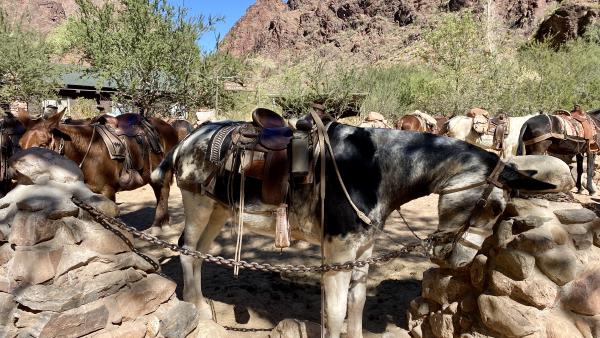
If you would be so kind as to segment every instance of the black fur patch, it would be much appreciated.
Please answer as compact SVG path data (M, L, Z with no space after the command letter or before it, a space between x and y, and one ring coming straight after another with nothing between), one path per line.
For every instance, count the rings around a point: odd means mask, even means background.
M360 210L367 214L375 207L378 201L377 193L382 179L382 172L376 157L377 149L368 130L357 127L352 133L341 139L338 130L341 126L335 123L330 126L328 134L333 145L343 142L345 151L343 154L334 154L343 181L353 201ZM327 153L325 213L325 234L329 236L345 235L356 232L368 226L358 218L345 196L338 180L329 154ZM317 176L320 169L317 168Z

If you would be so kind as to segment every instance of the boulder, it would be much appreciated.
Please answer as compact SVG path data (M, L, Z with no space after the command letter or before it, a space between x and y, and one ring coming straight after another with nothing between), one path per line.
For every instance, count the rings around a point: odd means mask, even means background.
M6 293L0 291L0 326L7 326L12 324L13 317L18 305L14 299L13 295Z
M478 304L482 321L487 328L504 336L509 337L522 337L541 332L545 329L543 326L543 316L536 308L523 305L516 302L507 297L499 297L482 294L478 299Z
M473 286L480 290L484 289L486 274L487 260L487 256L479 254L474 259L470 269L470 281Z
M121 289L118 293L114 295L120 312L125 320L132 320L156 310L160 305L168 300L175 293L176 284L166 278L153 274L144 279L132 284L127 287Z
M76 163L61 155L48 149L40 148L31 148L22 151L14 155L9 162L12 178L16 180L18 184L30 185L31 184L45 183L49 180L62 183L70 183L79 181L83 182L84 178L83 173Z
M16 283L16 285L29 284L37 284L45 282L51 279L55 276L62 254L63 249L59 249L47 250L43 248L32 247L31 249L27 250L20 249L15 252L8 271L8 278Z
M546 330L547 338L561 338L565 337L574 338L586 338L581 333L577 326L573 322L573 321L568 315L559 313L554 313L547 317L546 324Z
M391 327L386 330L381 337L382 338L412 338L409 332L403 329L396 327Z
M554 248L558 245L554 239L551 232L546 229L545 227L541 227L527 231L518 235L509 245L509 247L525 252L535 255L540 253Z
M55 236L56 232L62 223L48 219L43 213L27 212L19 212L16 215L12 223L11 231L8 239L11 244L19 246L31 246L44 241L51 239Z
M532 177L538 180L552 184L557 187L544 192L568 192L575 186L569 166L563 161L553 156L539 155L527 155L525 156L513 156L506 162L514 164L517 169L524 171L529 171L533 172Z
M593 242L593 236L592 232L589 232L586 226L582 224L571 224L569 225L563 226L568 233L574 246L578 250L584 250L588 249L592 246Z
M494 264L496 269L515 280L523 280L529 277L532 273L535 267L535 258L527 253L518 250L510 249L500 249L497 255L494 256Z
M130 322L126 322L121 325L112 327L108 327L100 331L95 332L91 336L94 338L114 338L118 337L137 338L145 338L147 331L147 327L146 323L142 320L137 320Z
M495 295L504 296L508 296L515 300L540 309L551 307L555 304L558 294L558 287L546 277L542 274L536 273L526 280L518 281L514 281L498 271L492 271L490 278L490 289Z
M452 315L448 314L444 314L440 312L436 312L429 316L429 323L434 336L438 338L453 338L454 334L454 330L453 319Z
M108 310L101 301L99 301L70 310L54 316L49 320L40 333L40 338L61 336L62 337L80 337L85 335L102 329L106 326L109 314Z
M448 275L442 273L437 269L429 269L423 273L422 294L423 298L431 300L441 305L460 300L464 296L471 291L472 288L468 281L463 277Z
M565 286L563 292L562 301L565 307L577 313L588 315L596 315L600 314L600 266L597 265L584 273L578 278Z
M228 338L229 336L224 328L218 324L211 320L200 320L196 328L190 335L190 337L201 338ZM290 337L298 337L296 336L289 336ZM287 338L288 336L281 336ZM278 335L273 337L279 337Z
M14 251L11 247L9 243L5 243L0 245L0 266L5 264L10 261L14 255Z
M534 38L539 41L543 41L548 40L553 46L557 47L568 41L583 35L588 28L593 24L598 15L597 11L588 6L572 3L574 4L564 4L557 9L540 24Z
M185 337L194 330L198 323L200 315L195 306L190 303L174 300L160 306L154 314L160 321L159 331L167 338L172 338Z
M536 257L536 263L540 270L554 282L560 286L561 286L573 280L582 269L581 265L572 249L565 246L560 246L543 252Z
M578 224L591 222L597 218L596 214L592 211L588 209L583 208L581 209L572 209L558 210L554 211L554 213L562 224Z

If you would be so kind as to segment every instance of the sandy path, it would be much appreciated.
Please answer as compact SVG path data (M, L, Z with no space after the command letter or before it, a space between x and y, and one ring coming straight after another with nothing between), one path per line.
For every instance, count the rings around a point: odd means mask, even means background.
M271 328L282 319L295 318L319 322L320 301L319 276L283 276L273 273L242 271L238 278L234 278L232 270L212 264L204 264L202 285L205 295L214 301L218 324L243 328ZM427 259L410 257L372 268L368 282L369 289L363 320L366 337L377 337L393 326L406 327L405 312L409 301L420 293L420 282L423 272L433 265ZM320 265L320 252L318 247L302 242L293 243L292 247L281 251L275 248L272 239L247 232L244 237L243 256L245 260L278 264ZM148 186L133 191L121 192L116 197L120 204L122 219L127 223L142 229L151 223L154 210L154 195ZM418 234L425 237L437 227L437 195L431 195L406 204L402 209L404 216ZM386 224L384 233L379 235L376 243L375 254L382 253L415 239L402 222L398 214L394 212ZM169 200L172 230L166 237L175 242L183 225L183 212L180 191L174 186ZM233 258L234 242L230 229L224 228L211 252ZM178 257L174 257L163 265L164 272L179 284L177 291L180 298L182 286L181 271ZM257 332L253 333L229 331L231 337L266 337L269 332ZM152 250L143 243L136 243L142 248L159 256L166 256L168 252Z

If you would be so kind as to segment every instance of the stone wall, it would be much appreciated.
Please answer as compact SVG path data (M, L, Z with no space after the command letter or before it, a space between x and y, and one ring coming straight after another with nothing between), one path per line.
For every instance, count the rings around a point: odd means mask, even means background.
M409 330L412 337L549 337L595 338L600 336L600 219L591 211L575 203L553 202L540 199L515 199L507 205L506 218L501 221L472 264L463 270L430 269L424 273L421 296L412 301L408 313Z
M80 180L81 176L75 164L47 151L35 150L13 161L14 176L20 181L29 183L20 185L0 200L0 337L82 337L226 337L226 330L211 321L201 321L193 304L178 300L175 293L176 283L156 273L151 263L132 251L125 241L92 220L89 215L70 201L72 194L113 217L119 212L116 204L100 195L93 194ZM122 233L125 237L132 241L130 234Z

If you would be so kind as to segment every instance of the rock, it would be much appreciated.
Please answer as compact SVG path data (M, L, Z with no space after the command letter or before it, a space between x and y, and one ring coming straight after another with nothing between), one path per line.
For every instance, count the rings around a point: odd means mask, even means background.
M166 304L161 305L154 315L160 319L160 332L167 338L172 338L185 337L194 330L198 323L199 319L199 313L194 305L190 303L175 300L174 302L170 302Z
M17 328L11 325L5 326L0 325L0 337L16 337L18 334Z
M494 263L497 270L505 274L515 280L523 280L529 277L532 273L535 267L535 258L527 253L521 251L509 249L501 249L495 257L494 255Z
M536 273L526 280L520 281L514 281L498 271L492 271L490 278L490 289L495 295L504 296L509 296L513 299L537 308L542 309L553 306L556 301L558 293L558 287L543 275Z
M137 338L145 338L147 330L146 323L141 320L137 320L133 321L126 322L121 325L114 327L105 329L94 333L90 337L97 338L114 338L118 337Z
M23 184L28 185L36 183L43 183L49 180L64 183L69 183L84 180L83 173L76 163L63 156L60 155L53 151L42 148L31 148L22 151L16 154L10 159L9 163L13 176L12 178L16 180L18 184Z
M45 250L33 247L32 250L16 250L8 271L10 279L18 284L37 284L45 282L51 279L55 276L63 249Z
M584 273L579 278L564 286L562 301L565 307L577 313L588 315L596 315L600 314L600 266L597 265Z
M544 223L553 220L549 217L544 217L529 215L531 216L518 216L512 218L513 224L512 230L514 234L518 234L542 226Z
M17 304L14 298L11 294L0 292L0 326L5 326L12 325L13 316L17 308Z
M592 211L588 209L582 208L584 209L574 209L558 210L554 211L554 213L562 224L578 224L591 222L597 218L596 214Z
M485 282L486 272L487 256L479 254L474 259L470 269L470 278L471 284L477 288L477 289L482 290L484 286Z
M41 331L40 338L49 337L55 337L59 335L62 337L80 337L85 335L102 329L106 326L109 314L107 308L99 301L70 310L57 315L51 318Z
M411 338L409 332L403 329L396 327L391 327L386 330L381 337L382 338Z
M62 223L50 220L42 213L18 212L12 224L11 231L9 237L9 242L14 245L21 246L31 246L50 239L54 237L58 229Z
M86 265L94 260L98 260L100 255L99 253L83 248L77 245L65 245L60 262L57 267L56 272L56 276L58 277L72 270L82 266Z
M443 314L439 312L435 312L437 313L432 313L429 317L429 323L432 331L435 337L442 338L453 338L454 328L452 320L452 315L447 314Z
M542 272L558 285L561 286L573 280L581 270L581 266L574 252L566 246L562 246L543 252L537 256L537 265Z
M18 291L16 299L19 303L33 310L40 311L44 311L63 312L114 294L127 284L135 282L139 280L144 276L132 269L128 270L118 270L105 273L88 280L75 280L71 283L58 286L54 284L50 285L36 285L30 286Z
M434 312L440 309L440 306L436 303L419 296L410 302L410 307L409 311L415 315L421 317L426 315L431 312Z
M82 198L82 201L92 206L97 209L104 214L110 217L117 217L119 214L119 210L117 204L111 200L102 195L95 194L86 198ZM93 220L87 212L82 212L82 220Z
M423 298L432 300L441 305L457 301L464 297L472 289L469 283L462 277L442 274L438 269L429 269L423 273L422 294Z
M14 251L11 247L9 243L5 243L1 245L0 246L0 266L5 264L10 261L14 255Z
M549 202L547 200L531 198L532 199L512 198L507 204L505 211L507 215L512 217L517 216L527 216L536 215L542 217L555 217L554 215L548 213Z
M593 24L594 20L598 15L597 11L593 10L590 6L581 5L576 3L570 4L563 4L550 15L545 18L543 22L539 25L538 29L534 36L537 41L543 41L547 40L552 46L557 47L568 41L583 35L589 27Z
M514 302L507 297L498 297L483 294L478 299L478 304L482 321L487 328L504 336L509 337L522 337L543 331L542 315L537 309Z
M25 337L29 336L34 337L39 337L45 325L49 322L51 318L56 316L56 314L51 312L30 313L20 310L16 310L15 317L17 318L16 327L19 328L19 332L21 336Z
M494 232L494 237L496 241L496 247L503 247L505 246L514 239L513 231L512 228L513 224L513 220L512 219L508 220L502 220L499 224L497 228Z
M139 316L147 314L156 310L158 306L166 301L172 296L175 291L176 284L168 279L157 275L149 275L148 277L120 290L115 296L118 307L125 320L130 320L138 318Z
M461 311L465 313L469 313L473 312L476 308L477 306L477 302L476 298L472 296L470 296L463 298L460 302L460 307Z
M201 320L196 328L189 337L202 338L227 338L229 337L226 330L223 327L211 320ZM275 327L273 330L270 337L300 337L305 338L302 336L297 335L295 336L279 336L275 335L277 332ZM312 336L306 336L309 337L314 337Z
M591 232L589 232L586 226L579 224L572 224L564 227L569 234L574 246L578 250L585 250L591 247L593 243L593 236Z
M535 255L545 251L553 248L557 246L557 244L554 239L551 233L545 227L541 227L527 231L518 235L517 236L514 241L509 244L509 247L529 253Z
M549 316L546 321L546 330L547 338L561 338L565 337L574 338L584 338L584 337L568 315L555 313Z
M82 231L84 238L80 246L88 250L101 254L109 254L107 255L117 254L130 251L131 249L126 242L115 234L105 229L99 229L91 227L87 227ZM128 236L124 237L132 243L129 239Z

